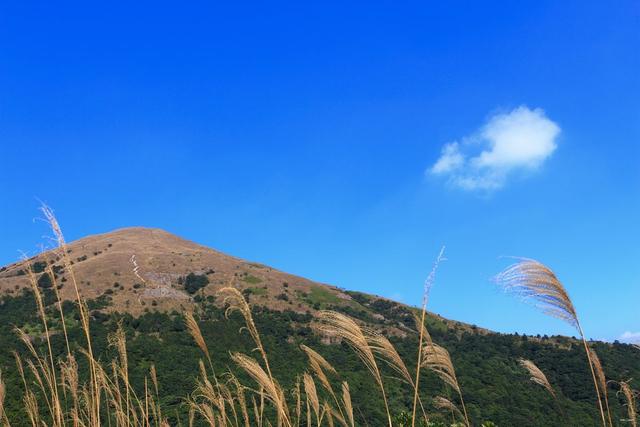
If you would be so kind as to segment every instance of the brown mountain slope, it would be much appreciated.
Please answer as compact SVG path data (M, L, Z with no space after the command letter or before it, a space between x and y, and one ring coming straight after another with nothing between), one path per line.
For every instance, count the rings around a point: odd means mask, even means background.
M239 259L181 238L160 229L133 227L83 238L67 244L67 252L82 296L87 299L105 298L109 303L106 310L126 312L136 315L148 310L166 311L187 309L199 301L213 299L220 288L231 285L240 289L252 305L264 306L271 309L313 313L320 309L330 308L359 314L398 333L406 332L412 323L409 307L383 298L344 290L283 272L264 265ZM0 293L16 294L29 285L26 273L28 265L32 266L41 287L57 286L63 299L75 300L75 293L69 272L64 269L60 250L52 250L24 261L0 268ZM489 332L460 322L452 321L434 315L430 317L442 327L460 332L473 330L482 333ZM45 262L55 271L55 279L50 283L46 279ZM208 282L201 289L196 285Z
M176 309L192 303L195 296L205 298L216 293L221 287L231 284L243 290L252 303L266 306L272 309L306 311L315 303L351 304L351 297L337 288L285 273L264 265L245 261L183 239L159 229L132 227L80 239L67 245L67 253L73 264L73 269L82 294L87 300L107 295L111 298L113 310L139 313L149 306L164 310ZM19 288L28 286L27 277L24 273L28 262L33 265L38 277L46 273L41 272L45 261L50 263L57 272L56 282L64 299L74 299L73 289L68 272L64 271L59 252L49 251L23 262L19 262L0 269L0 292L17 292ZM189 273L206 277L209 283L200 290L189 292L185 282Z

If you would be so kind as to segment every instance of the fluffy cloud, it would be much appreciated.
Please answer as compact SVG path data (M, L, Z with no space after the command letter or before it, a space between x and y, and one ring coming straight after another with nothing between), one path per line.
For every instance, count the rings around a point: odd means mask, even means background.
M449 173L459 168L463 165L465 160L463 155L460 152L458 142L453 142L455 143L446 144L442 150L441 156L435 164L431 167L431 172L435 174L440 174Z
M633 332L627 331L620 335L618 339L619 341L627 343L640 343L640 332Z
M560 132L560 127L546 116L542 109L531 110L525 106L521 106L508 113L494 115L474 134L457 142L445 144L440 157L428 170L430 174L447 177L451 184L467 190L494 190L504 186L509 176L519 171L533 171L540 167L552 154L556 148L556 139Z

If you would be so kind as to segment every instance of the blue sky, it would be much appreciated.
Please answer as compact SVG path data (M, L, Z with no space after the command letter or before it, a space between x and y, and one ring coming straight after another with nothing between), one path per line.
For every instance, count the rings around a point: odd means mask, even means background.
M611 339L640 332L640 166L640 8L637 2L512 2L320 3L261 3L232 6L203 3L113 2L102 5L5 2L0 8L0 264L16 261L19 249L33 252L47 230L36 218L39 198L54 207L69 240L130 225L159 227L226 252L317 280L419 304L424 280L442 244L448 259L441 267L431 295L431 309L442 315L504 332L576 334L570 328L501 293L488 280L510 262L503 255L534 257L552 267L567 286L590 338Z

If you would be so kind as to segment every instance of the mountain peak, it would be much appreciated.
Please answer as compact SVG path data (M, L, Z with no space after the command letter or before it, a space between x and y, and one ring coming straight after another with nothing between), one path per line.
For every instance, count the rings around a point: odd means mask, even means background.
M180 241L184 242L188 242L194 245L198 244L191 242L165 230L160 228L147 227L141 226L131 226L116 229L108 232L86 236L75 241L68 243L68 246L72 246L80 244L85 244L89 241L96 241L123 240L132 241L139 240L143 242L146 240L150 240L176 242Z

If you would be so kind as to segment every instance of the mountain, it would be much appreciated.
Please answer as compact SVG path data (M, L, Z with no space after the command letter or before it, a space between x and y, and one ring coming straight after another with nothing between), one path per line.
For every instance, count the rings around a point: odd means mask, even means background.
M386 317L377 309L382 306L399 304L381 297L346 291L337 287L289 274L259 263L240 259L184 239L160 229L137 227L129 227L102 234L89 236L67 244L67 253L82 295L86 299L104 299L109 301L106 311L126 312L137 315L149 310L166 312L191 308L200 301L213 299L220 288L230 285L239 288L252 305L280 311L289 310L299 313L312 313L329 308L366 315L378 323ZM25 274L30 264L42 285L53 284L54 280L49 280L45 265L50 266L63 299L74 301L76 297L59 251L51 250L29 259L0 268L0 293L16 294L29 287L29 277ZM401 334L414 319L407 315L406 322L384 322L395 332ZM449 327L462 331L470 329L470 325L433 316ZM479 332L485 331L474 327Z
M220 288L232 284L251 294L256 302L260 301L271 308L302 310L306 296L338 302L349 301L350 297L338 289L279 271L267 266L233 257L184 239L159 229L133 227L84 238L68 244L67 254L70 258L84 298L92 299L108 294L112 301L112 309L136 314L152 304L159 310L170 310L193 304L195 295L206 297L212 295ZM53 264L59 273L63 285L61 292L64 298L71 299L75 298L68 283L69 277L63 270L59 254L49 251L34 258L8 266L0 274L0 291L9 291L29 285L23 273L27 261L38 266L47 261ZM194 281L209 282L197 291L198 284L185 286L186 276L198 276ZM280 294L288 294L288 300L278 299Z
M337 388L343 379L350 385L357 425L384 426L386 417L378 387L355 353L346 344L318 333L316 316L319 310L329 309L341 312L388 336L409 369L414 370L418 340L413 318L416 309L381 297L346 290L282 272L268 266L236 258L183 239L161 230L137 227L84 238L67 244L65 256L70 260L79 290L89 306L91 339L98 360L112 361L118 354L110 345L109 336L120 326L125 331L132 387L141 394L151 366L155 368L163 410L172 425L188 425L189 411L184 399L193 392L202 354L185 326L184 311L195 313L216 372L233 371L243 383L251 386L253 380L237 368L231 353L254 354L255 344L243 329L244 321L238 314L227 317L218 290L229 285L237 287L248 300L273 371L285 390L293 389L296 377L310 368L300 344L313 348L337 369L331 380ZM599 426L599 414L582 343L573 338L500 334L430 314L426 324L432 339L450 352L473 426L490 419L500 426ZM56 361L66 356L66 334L72 351L84 346L85 338L75 300L72 272L65 269L61 253L55 250L0 268L0 379L6 383L5 411L10 417L12 426L30 426L23 400L24 384L15 361L32 359L28 344L16 334L16 327L27 333L28 341L44 354L51 350ZM607 379L609 402L615 423L625 417L626 409L616 381L640 378L640 352L630 345L595 342L591 344L600 357ZM401 424L402 414L412 409L412 393L393 370L380 363L391 410ZM433 421L451 422L451 413L437 408L430 398L448 395L456 405L460 403L438 377L425 371L420 392ZM517 361L521 358L533 360L545 373L557 395L555 401L543 387L533 383ZM28 279L28 269L34 272L48 322L46 332L38 316L38 303ZM78 354L81 376L87 377L86 360ZM54 290L66 301L59 307Z

